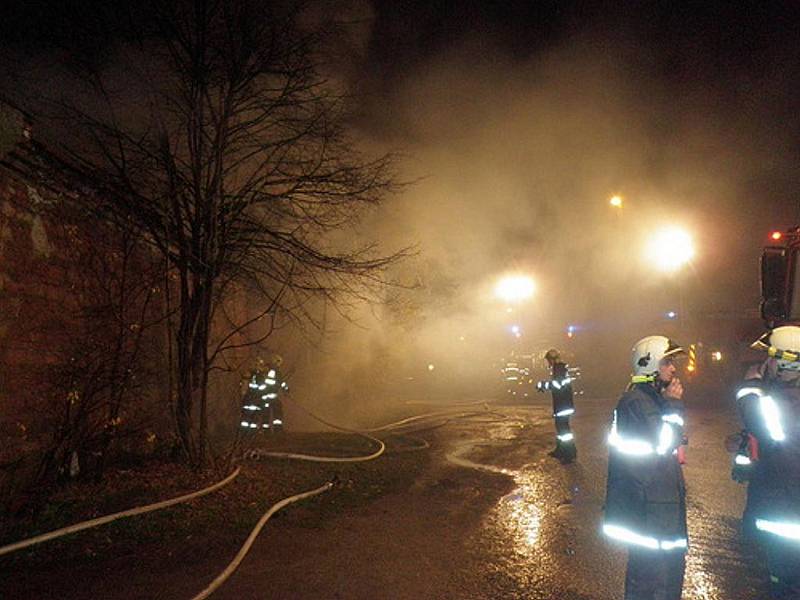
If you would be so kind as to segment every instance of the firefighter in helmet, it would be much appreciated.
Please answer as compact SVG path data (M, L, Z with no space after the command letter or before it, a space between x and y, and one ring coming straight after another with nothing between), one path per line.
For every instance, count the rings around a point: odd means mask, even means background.
M625 581L625 600L680 600L683 583L687 545L685 486L677 451L683 440L684 414L682 400L683 388L676 375L675 357L683 352L682 348L666 337L655 335L638 340L632 351L633 378L630 385L622 395L613 413L611 429L608 440L610 448L606 499L603 531L605 535L628 546L629 553Z
M556 447L549 454L564 463L569 463L575 460L577 456L577 452L574 440L574 435L570 427L570 416L575 412L573 398L573 392L567 364L561 360L559 352L555 349L550 349L545 353L545 358L551 371L551 379L537 382L537 389L541 392L550 391L552 395L553 409L553 415L555 423L556 437Z
M772 599L800 599L800 326L788 325L775 328L760 338L753 346L766 350L768 357L762 366L741 386L736 395L737 404L747 436L754 440L749 455L753 470L749 478L745 531L750 521L765 552L769 571Z
M255 368L250 374L248 380L248 387L243 399L240 426L249 431L269 431L273 433L279 433L283 431L284 425L281 395L288 392L288 386L280 369L283 361L280 355L275 354L270 358L269 362L259 359Z

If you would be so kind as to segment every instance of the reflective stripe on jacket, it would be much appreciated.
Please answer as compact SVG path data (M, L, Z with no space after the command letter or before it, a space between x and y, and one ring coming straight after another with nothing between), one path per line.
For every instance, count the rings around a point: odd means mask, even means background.
M737 391L737 402L744 425L758 443L758 460L753 462L749 493L748 507L755 520L757 528L769 534L800 542L800 389L777 380L749 381Z
M687 537L684 478L675 452L683 437L684 416L682 404L663 397L651 383L637 383L624 393L615 409L609 439L610 450L604 523L604 532L610 537L627 543L655 549L668 550L687 548Z
M562 412L562 416L570 416L574 410L573 391L567 365L562 362L556 362L552 368L552 380L549 381L549 389L552 393L553 411L554 416ZM569 409L573 411L568 413Z

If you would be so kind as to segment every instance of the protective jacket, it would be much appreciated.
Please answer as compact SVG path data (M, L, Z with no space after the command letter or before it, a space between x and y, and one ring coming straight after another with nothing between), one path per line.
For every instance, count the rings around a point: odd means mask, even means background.
M242 418L240 423L241 427L248 429L283 429L283 413L280 395L288 391L288 385L279 372L277 366L273 366L266 369L257 369L251 374L247 391L244 396L242 406Z
M777 380L760 382L751 380L737 392L737 400L743 422L747 430L758 441L758 460L754 461L748 492L748 512L754 518L757 529L787 540L792 540L800 546L800 388Z
M552 369L552 379L539 382L537 385L538 391L551 391L553 404L553 416L566 416L571 415L574 411L573 391L567 365L560 361L554 363Z
M686 549L687 545L687 534L684 478L677 456L677 449L683 438L684 412L682 403L663 397L652 382L634 383L621 397L615 410L609 440L610 450L604 525L604 533L610 537L636 546L662 550Z

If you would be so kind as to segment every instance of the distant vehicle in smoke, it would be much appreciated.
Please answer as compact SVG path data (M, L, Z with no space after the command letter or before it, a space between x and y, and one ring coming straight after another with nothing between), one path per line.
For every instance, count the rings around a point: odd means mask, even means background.
M522 357L513 357L503 361L503 365L500 370L502 375L502 382L505 391L505 395L514 398L525 398L529 396L533 390L533 381L531 377L531 367L521 360Z

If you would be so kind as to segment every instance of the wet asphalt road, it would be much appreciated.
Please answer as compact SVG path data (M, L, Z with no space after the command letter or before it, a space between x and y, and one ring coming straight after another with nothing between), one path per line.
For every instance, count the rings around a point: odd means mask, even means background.
M605 441L606 424L614 402L610 400L581 401L573 423L579 454L577 464L565 466L537 451L539 444L532 441L547 438L552 428L547 406L501 409L509 418L482 429L463 424L459 427L473 430L474 436L458 443L457 460L470 459L474 467L502 469L514 479L516 489L499 500L484 518L479 537L474 540L473 551L482 553L488 578L504 583L496 591L504 597L599 599L621 598L626 552L605 540L599 532L606 476L607 452ZM738 429L733 415L716 408L688 407L688 432L690 440L684 474L687 482L690 543L683 599L688 600L750 600L767 598L765 574L756 550L739 536L739 520L744 504L744 488L730 479L730 458L722 446L725 435Z
M262 543L214 598L305 598L402 599L421 598L563 600L609 600L622 598L626 552L600 535L607 462L606 427L613 400L581 400L573 424L579 451L578 462L566 467L546 455L553 444L553 428L548 401L540 397L528 406L493 406L496 416L452 422L436 432L430 464L419 473L411 489L381 499L355 514L342 514L312 534L297 530L287 533L279 544ZM697 408L696 403L688 409L689 449L685 469L688 491L690 543L683 600L751 600L767 598L764 569L753 548L740 540L738 529L745 489L729 479L730 459L722 446L725 435L737 429L734 416L713 408Z
M212 597L216 600L317 599L375 600L436 599L614 600L622 597L626 552L605 540L600 532L607 466L606 429L614 400L580 399L572 422L578 448L578 462L566 467L546 454L554 446L549 400L539 395L528 406L491 406L491 412L472 419L458 419L419 437L430 437L429 460L416 460L413 485L319 520L304 519L302 510L288 508L285 516L269 523L238 570ZM685 470L688 492L690 546L683 600L754 600L767 598L765 570L754 548L741 540L738 531L745 489L730 479L730 458L722 446L725 435L738 429L733 413L689 402L687 428L690 440ZM71 571L69 565L53 565L62 570L45 573L52 588L46 598L129 600L134 598L191 599L225 567L233 555L200 552L188 559L184 568L153 565L144 571L132 561L129 572L109 575L109 568L81 572L84 579L64 581ZM356 472L350 494L358 493L360 483ZM375 465L398 465L388 458ZM34 593L24 598L44 598Z

